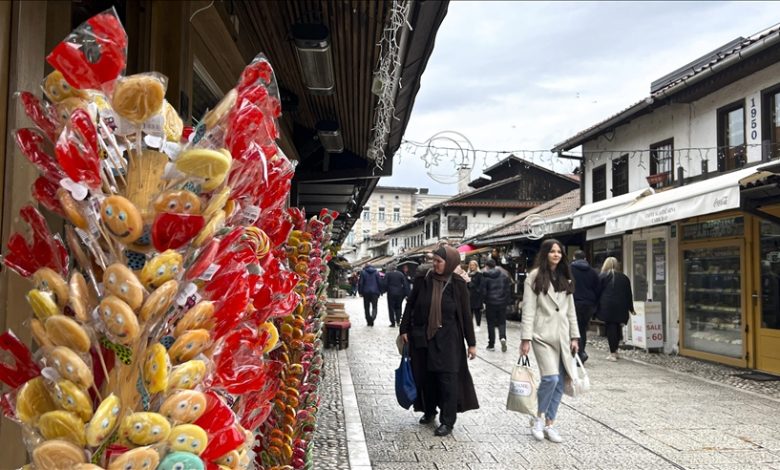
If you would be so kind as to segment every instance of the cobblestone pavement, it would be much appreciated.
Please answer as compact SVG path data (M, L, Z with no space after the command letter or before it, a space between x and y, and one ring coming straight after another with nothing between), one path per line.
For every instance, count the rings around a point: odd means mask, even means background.
M325 470L336 470L349 468L349 460L344 412L342 397L342 391L339 370L338 353L333 349L325 349L323 353L324 364L323 369L324 374L320 387L321 404L318 413L318 424L313 441L313 460L316 464L315 468Z
M780 469L780 402L772 390L752 390L765 394L748 393L733 386L714 383L721 371L716 367L710 370L711 378L699 378L687 372L699 373L713 365L676 357L668 358L667 364L652 365L655 356L633 351L624 355L638 360L605 361L602 340L593 340L587 365L593 387L587 395L576 399L565 397L556 424L565 440L563 444L535 441L530 434L527 417L505 411L505 403L510 371L517 358L519 339L518 324L509 322L508 329L509 353L485 351L487 331L477 332L479 357L469 364L482 408L459 415L453 434L443 438L433 436L433 427L416 424L420 415L398 407L394 394L394 371L400 359L395 346L397 330L389 327L385 298L381 297L379 316L373 328L365 326L361 299L342 299L351 317L350 347L339 355L339 368L349 368L358 406L365 440L372 469L550 469L557 468L598 469L636 468L655 469ZM332 413L320 414L320 431L329 429ZM678 372L657 365L676 365L690 369ZM352 453L354 439L350 436L348 446ZM315 460L315 468L336 468L321 465ZM319 441L316 437L315 449L320 452Z

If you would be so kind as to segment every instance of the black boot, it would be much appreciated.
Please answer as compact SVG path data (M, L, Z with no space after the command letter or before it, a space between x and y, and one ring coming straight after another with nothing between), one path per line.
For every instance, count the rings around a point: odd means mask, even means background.
M448 425L444 424L441 424L434 432L435 437L436 436L446 436L452 433L452 427Z
M419 423L422 424L427 424L431 423L434 419L436 415L434 414L425 414L420 418Z

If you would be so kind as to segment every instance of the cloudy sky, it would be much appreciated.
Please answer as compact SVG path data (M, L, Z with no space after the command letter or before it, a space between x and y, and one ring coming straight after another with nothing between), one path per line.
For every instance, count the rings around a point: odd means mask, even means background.
M450 1L448 13L438 33L434 50L425 72L405 138L414 141L425 141L440 131L456 131L466 136L476 149L496 150L547 149L649 95L651 82L741 36L747 37L780 22L780 2L480 2ZM392 177L381 178L380 185L428 187L436 194L453 194L457 192L455 184L440 184L427 175L430 171L437 180L455 172L452 159L446 159L438 168L426 169L421 158L403 147L396 155ZM536 162L561 172L573 168L571 161L558 161L536 154ZM479 153L471 177L476 178L487 164ZM455 147L449 140L439 140L437 146ZM495 163L497 155L488 155L487 165Z

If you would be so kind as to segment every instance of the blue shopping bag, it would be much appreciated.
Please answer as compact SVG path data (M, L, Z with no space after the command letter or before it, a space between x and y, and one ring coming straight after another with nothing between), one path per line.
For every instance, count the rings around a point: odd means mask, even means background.
M409 409L415 402L417 395L417 391L412 371L411 360L408 350L408 345L404 345L401 362L395 373L395 387L396 397L399 405L405 409Z

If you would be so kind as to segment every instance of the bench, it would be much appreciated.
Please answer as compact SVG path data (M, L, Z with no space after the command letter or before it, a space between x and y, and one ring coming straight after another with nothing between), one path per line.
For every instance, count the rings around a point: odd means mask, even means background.
M325 323L325 338L324 347L327 348L334 346L339 350L348 348L349 344L349 330L352 324L348 321L333 321Z

